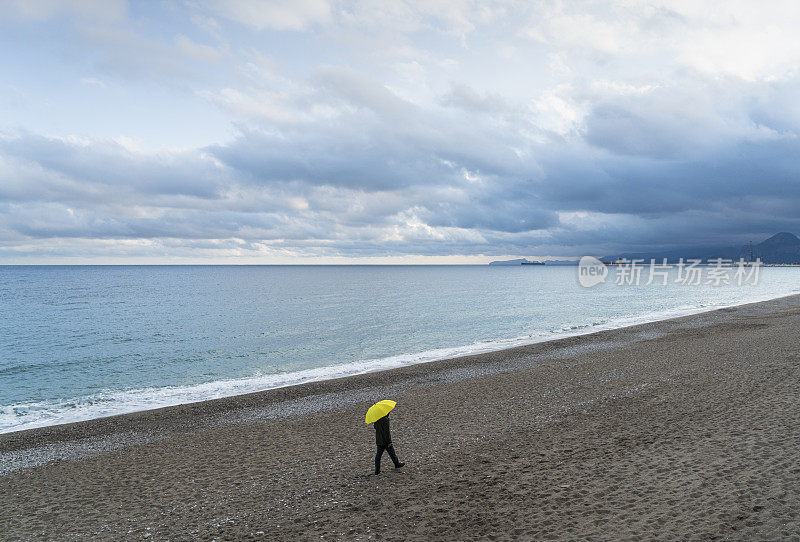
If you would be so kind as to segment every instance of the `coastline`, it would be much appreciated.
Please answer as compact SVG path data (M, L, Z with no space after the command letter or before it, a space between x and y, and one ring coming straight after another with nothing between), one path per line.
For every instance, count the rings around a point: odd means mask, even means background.
M555 341L563 339L699 314L738 306L764 302L800 294L790 293L776 296L769 295L742 302L694 307L678 307L637 316L628 316L588 325L566 327L534 336L530 336L484 341L462 346L446 347L416 353L404 354L337 365L327 366L293 372L223 380L175 387L137 389L114 393L121 398L110 402L100 401L61 412L54 412L50 422L39 420L23 423L10 429L6 427L0 428L0 435L33 429L95 420L122 415L245 395L310 383L321 382L420 364L425 364Z
M800 533L797 515L800 481L796 392L800 374L796 329L800 320L800 295L775 299L501 350L230 397L0 435L0 480L7 512L0 521L0 531L22 538L107 537L153 534L157 538L224 537L357 538L486 538L665 537L773 537ZM368 479L373 450L371 428L362 423L365 406L388 396L399 401L391 429L407 468ZM388 519L385 526L369 520L377 514ZM390 494L377 505L371 496Z

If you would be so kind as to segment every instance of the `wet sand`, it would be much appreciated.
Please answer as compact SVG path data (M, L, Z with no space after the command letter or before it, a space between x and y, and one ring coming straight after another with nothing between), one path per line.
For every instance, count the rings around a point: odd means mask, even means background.
M594 539L800 539L800 295L788 298L496 352L242 396L0 436L0 539L193 539L349 540L514 539L555 540ZM405 468L395 471L385 455L382 475L371 477L375 432L362 421L369 404L386 397L399 402L391 417L393 441Z

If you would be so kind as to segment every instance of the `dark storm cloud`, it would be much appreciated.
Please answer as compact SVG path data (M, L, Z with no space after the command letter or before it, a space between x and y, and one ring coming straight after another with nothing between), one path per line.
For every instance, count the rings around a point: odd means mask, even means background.
M396 188L427 180L431 182L445 182L452 174L448 167L430 153L420 155L418 148L389 134L379 135L363 126L364 131L357 130L348 136L342 133L321 134L316 132L282 135L248 131L228 145L211 147L207 150L221 161L255 183L268 183L276 181L300 181L316 185L327 185L374 190Z
M206 198L214 198L225 180L209 161L195 151L177 152L148 155L132 151L113 141L106 141L86 143L46 137L28 133L15 136L0 137L0 153L8 159L13 159L24 164L33 165L66 179L74 179L83 183L131 188L141 192L153 194L184 195Z
M283 126L269 130L243 129L234 141L206 149L219 160L256 183L279 181L302 181L317 185L328 185L370 190L394 189L416 185L457 184L463 179L462 169L493 175L523 177L536 169L535 163L528 163L513 152L513 145L519 142L518 127L511 127L495 118L476 117L445 109L422 109L348 69L328 67L317 75L321 86L317 91L325 106L337 111L334 117L313 123Z
M604 251L624 247L670 246L691 240L695 244L729 243L749 234L798 229L797 205L800 201L797 139L782 137L751 141L730 138L700 153L651 152L660 145L658 137L640 147L620 149L604 140L602 147L590 141L546 142L526 157L507 164L495 157L496 146L473 144L465 137L457 154L451 144L427 146L442 139L413 129L400 136L373 130L362 139L310 128L277 134L255 129L244 131L230 144L160 155L133 151L113 142L78 143L28 134L0 139L0 151L6 160L25 164L38 181L30 184L36 191L5 188L1 195L7 204L2 226L14 235L32 238L123 238L244 239L247 244L261 240L290 240L299 251L324 246L324 253L360 255L471 253L516 253L536 246L554 253L595 248ZM143 217L126 212L126 204L148 208ZM585 213L590 218L578 224L562 213ZM605 122L606 117L590 115L591 122ZM445 228L445 234L432 233L428 228ZM442 126L441 134L456 130L451 126Z

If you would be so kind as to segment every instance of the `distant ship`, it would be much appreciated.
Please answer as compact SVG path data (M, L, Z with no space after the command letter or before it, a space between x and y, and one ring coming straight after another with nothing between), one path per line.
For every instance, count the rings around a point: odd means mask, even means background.
M519 259L500 261L494 261L489 263L489 265L494 266L504 266L527 265L545 265L545 263L540 261L530 261L524 258Z

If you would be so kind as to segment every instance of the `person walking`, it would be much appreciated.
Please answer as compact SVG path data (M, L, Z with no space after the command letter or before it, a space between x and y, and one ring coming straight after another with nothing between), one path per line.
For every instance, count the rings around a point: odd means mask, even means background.
M390 429L389 416L387 415L374 422L374 426L376 434L376 438L377 452L375 458L375 475L380 474L380 468L381 458L384 452L387 451L397 470L406 464L399 461L392 444Z

